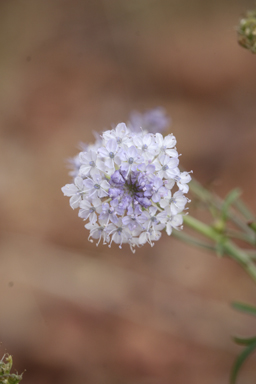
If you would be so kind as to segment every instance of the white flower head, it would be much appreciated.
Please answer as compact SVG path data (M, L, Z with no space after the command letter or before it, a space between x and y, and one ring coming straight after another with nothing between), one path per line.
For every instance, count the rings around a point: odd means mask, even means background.
M164 228L169 236L174 229L180 229L183 221L182 213L188 201L185 195L189 189L188 184L191 179L189 172L179 172L179 158L176 148L176 138L170 134L164 137L159 133L150 133L142 129L137 131L126 127L126 123L120 123L115 128L104 132L101 136L97 135L95 144L86 146L73 160L74 176L73 183L65 185L62 189L63 194L70 197L70 204L73 209L79 208L79 217L86 221L85 228L90 231L89 241L97 240L97 245L101 242L110 246L114 242L121 248L123 244L128 243L133 253L135 247L148 243L153 246L155 241L159 240Z

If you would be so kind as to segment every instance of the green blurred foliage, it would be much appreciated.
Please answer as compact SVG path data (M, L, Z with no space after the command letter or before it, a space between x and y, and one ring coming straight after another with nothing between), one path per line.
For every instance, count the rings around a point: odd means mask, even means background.
M255 54L256 52L256 10L252 10L254 11L248 11L245 18L242 18L239 25L237 30L238 34L238 41L240 45Z
M16 374L11 373L11 371L13 363L12 356L10 355L4 355L0 362L0 384L17 384L21 381L22 377L22 375Z

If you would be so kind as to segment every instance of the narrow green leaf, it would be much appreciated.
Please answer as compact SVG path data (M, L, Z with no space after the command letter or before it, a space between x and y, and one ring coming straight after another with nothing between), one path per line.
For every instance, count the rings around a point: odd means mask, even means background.
M204 187L193 177L189 185L190 189L191 192L201 201L205 203L209 207L214 206L218 212L221 210L223 206L223 201L217 196ZM228 211L228 217L237 227L241 229L246 233L250 235L252 230L249 227L233 209L232 212Z
M226 231L226 235L231 238L234 238L242 240L254 246L255 246L255 234L253 233L250 235L244 233L231 229L227 229ZM255 249L254 252L255 254ZM247 253L247 250L246 251Z
M253 343L256 343L256 335L255 337L247 338L233 337L234 342L239 345L249 345Z
M248 221L248 225L255 233L256 231L256 221L250 221L249 223Z
M256 307L248 305L243 303L234 302L231 304L233 308L240 311L251 315L256 316Z
M227 220L228 216L228 211L230 206L239 198L241 194L241 190L237 188L229 192L225 199L221 209L222 213L222 218L225 220Z
M216 251L216 247L211 245L211 244L204 242L201 241L189 235L184 232L180 232L176 230L173 230L173 236L182 241L189 244L207 249L215 252Z
M250 354L253 353L256 348L256 341L255 343L249 344L238 357L235 362L231 372L230 380L230 384L235 384L236 382L237 376L240 369L243 364Z
M238 210L245 218L245 219L250 220L254 220L254 215L247 206L242 199L237 199L234 203L234 205Z
M223 245L220 241L219 243L216 244L216 248L217 256L219 257L223 257L225 253Z
M256 251L253 249L246 249L246 252L252 260L256 260Z

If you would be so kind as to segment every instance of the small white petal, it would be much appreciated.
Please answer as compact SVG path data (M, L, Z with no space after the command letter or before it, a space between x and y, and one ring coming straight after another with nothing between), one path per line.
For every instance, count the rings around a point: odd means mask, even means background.
M108 141L106 145L106 147L109 153L110 152L116 153L117 149L118 149L118 147L117 143L115 139L112 139Z
M80 195L75 195L71 197L70 200L70 205L72 209L75 209L79 207L79 202L80 204L81 199Z
M78 176L78 178L77 176L74 180L75 185L81 190L84 188L83 181L83 179L82 178Z
M166 231L169 236L171 235L172 231L172 227L170 223L167 223L166 227Z
M188 193L189 189L189 186L186 184L184 184L177 182L177 184L181 192L186 193Z
M173 149L166 149L166 151L165 151L168 156L173 157L178 157L178 153L177 150Z
M101 187L102 188L106 190L108 190L110 188L110 184L105 180L103 180L100 185Z
M155 138L157 145L158 143L158 145L160 149L163 145L163 140L164 142L162 134L158 133L156 133Z
M61 188L62 191L65 196L71 196L77 193L78 189L77 188L74 184L68 184Z
M167 147L167 148L171 148L175 146L176 144L176 138L172 135L170 134L166 136L163 141L163 145Z

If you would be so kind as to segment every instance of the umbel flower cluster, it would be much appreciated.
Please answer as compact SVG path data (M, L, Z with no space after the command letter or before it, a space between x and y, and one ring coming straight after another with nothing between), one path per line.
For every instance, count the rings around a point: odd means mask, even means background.
M238 28L237 26L238 39L238 43L243 47L249 50L254 54L256 53L256 12L255 10L253 11L248 11L245 17L241 19Z
M148 243L153 246L155 241L161 237L161 232L165 229L168 235L171 235L173 228L178 229L182 227L183 219L182 213L188 200L185 195L189 189L188 184L191 179L190 173L179 171L179 157L176 147L176 139L171 133L164 137L159 133L154 134L142 129L138 131L127 127L125 123L120 123L114 129L105 131L102 135L98 136L95 143L86 147L72 160L73 168L72 173L74 183L65 185L62 189L63 194L70 197L70 206L74 209L79 208L78 216L87 222L84 227L90 231L88 239L93 243L93 239L97 240L97 246L101 240L104 244L109 243L109 248L114 241L121 249L123 243L128 243L133 253L135 247Z

